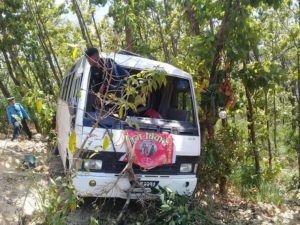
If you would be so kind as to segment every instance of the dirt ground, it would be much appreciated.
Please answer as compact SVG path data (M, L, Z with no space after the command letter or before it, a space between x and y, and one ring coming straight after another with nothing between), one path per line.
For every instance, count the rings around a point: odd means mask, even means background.
M63 170L59 156L54 156L51 150L47 145L47 139L36 133L31 141L25 139L15 142L10 141L5 135L0 134L0 225L32 225L37 223L31 223L29 218L41 208L40 194L49 184L49 176L54 177L62 174ZM292 192L287 200L280 206L264 203L255 203L248 202L235 196L231 196L225 199L221 198L216 198L211 201L200 200L200 207L207 212L214 224L277 224L300 225L300 192ZM93 211L92 204L93 200L87 200L75 213L71 213L68 217L68 224L73 225L87 225L90 217ZM26 154L32 154L37 158L38 166L34 169L27 169L23 168L23 161ZM110 202L109 205L112 206L114 202Z
M61 172L62 167L58 158L49 153L46 140L39 134L34 135L33 139L29 141L25 139L13 142L1 133L0 140L0 220L0 225L6 225L25 224L22 222L24 218L29 217L36 211L40 209L40 199L41 195L38 193L48 186L48 180L50 173L57 173ZM37 167L34 169L28 169L24 168L24 159L26 154L33 154L37 159Z
M30 141L23 137L21 140L13 142L5 135L0 133L0 220L0 225L35 225L40 224L39 221L33 220L36 216L35 214L41 210L41 192L50 186L49 178L53 178L63 175L63 168L60 157L54 155L52 149L47 144L47 139L38 134L34 135L31 141ZM86 199L79 209L67 216L67 225L89 225L90 217L94 215L94 210L92 206L95 199L92 198ZM34 155L37 159L37 167L33 169L24 168L24 163L25 155L29 154ZM116 206L114 201L108 201L108 205L114 205L116 209L112 212L110 209L105 211L105 217L109 214L117 215L117 212L124 203L123 201L118 200Z
M277 206L271 203L265 203L261 202L255 203L242 199L238 196L236 196L231 192L226 198L216 197L208 201L200 200L200 208L206 211L207 217L213 221L213 224L248 225L269 225L273 224L280 225L284 224L291 225L300 225L300 191L294 191L289 194L289 198L283 203L279 206Z

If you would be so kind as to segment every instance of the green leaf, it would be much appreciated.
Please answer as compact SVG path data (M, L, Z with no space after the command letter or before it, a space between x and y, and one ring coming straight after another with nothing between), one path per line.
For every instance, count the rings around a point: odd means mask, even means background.
M119 118L122 119L124 115L124 108L125 107L121 106L119 112Z
M78 47L75 47L72 54L72 59L75 60L78 56Z
M133 125L131 119L128 119L127 124L128 122L129 127L133 127Z
M169 225L175 225L175 221L173 220L169 222Z
M98 225L99 224L97 219L93 217L91 217L90 220L90 225Z
M102 145L104 150L107 150L108 149L110 140L108 135L105 135L103 139L103 141Z
M43 106L43 104L42 99L37 99L35 103L37 112L40 113L41 113Z
M166 204L162 204L164 205L161 205L161 208L165 209L170 208L170 206Z
M55 181L51 178L50 177L50 182L54 185L56 185Z
M73 155L76 151L76 132L74 131L72 131L69 138L69 150Z
M89 156L90 159L94 157L97 153L98 152L95 152ZM98 149L100 150L99 147Z
M141 89L141 93L143 94L147 94L148 90L147 86L142 86Z
M78 98L81 97L81 90L78 90L76 94L77 99Z
M136 129L139 130L140 130L140 126L138 122L136 124L135 122Z
M156 82L157 81L153 81L152 83L154 91L155 90L156 90L158 86Z
M135 98L135 104L134 102L135 106L137 106L141 104L143 100L141 96L139 95L138 94Z

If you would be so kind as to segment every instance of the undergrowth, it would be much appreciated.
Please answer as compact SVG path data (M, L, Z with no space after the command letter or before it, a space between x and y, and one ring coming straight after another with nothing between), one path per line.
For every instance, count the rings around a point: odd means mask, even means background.
M132 202L122 221L122 224L135 225L171 225L216 224L216 223L209 215L206 209L199 207L193 197L185 195L180 195L167 188L159 188L157 191L158 198L150 200L145 199L141 201L137 200ZM42 221L40 225L68 225L68 216L72 215L81 205L85 208L84 199L77 197L73 188L69 181L59 177L54 180L50 178L50 187L46 190L40 190L39 193L41 208L40 212L35 215L35 221ZM95 199L92 203L89 203L92 209L89 213L88 224L93 225L99 225L103 224L108 225L117 225L116 220L118 212L112 212L114 207L119 208L104 199L100 200ZM105 207L111 210L104 209Z

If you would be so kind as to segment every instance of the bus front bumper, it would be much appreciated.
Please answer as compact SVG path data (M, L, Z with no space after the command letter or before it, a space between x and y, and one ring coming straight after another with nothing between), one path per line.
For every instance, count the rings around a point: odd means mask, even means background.
M103 197L120 198L127 199L127 194L131 186L129 181L127 177L123 177L116 174L105 173L87 172L83 172L79 171L73 179L73 184L78 195L84 197ZM167 187L173 191L179 194L184 194L191 195L195 188L197 183L197 179L195 175L143 175L137 174L137 179L143 184L144 188L134 188L131 192L131 198L138 198L146 192L149 197L152 195L148 195L153 187L158 188L159 186L163 187Z

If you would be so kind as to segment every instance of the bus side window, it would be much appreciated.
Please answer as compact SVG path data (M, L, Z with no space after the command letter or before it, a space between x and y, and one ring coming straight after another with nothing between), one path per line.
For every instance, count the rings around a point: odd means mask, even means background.
M62 87L62 95L61 99L64 100L65 100L66 87L68 78L67 75L64 79L64 83Z
M70 80L68 85L67 98L66 100L69 101L69 99L73 97L73 93L72 91L74 88L74 74L76 73L72 73L68 76L71 78L69 78Z
M64 79L66 79L65 84L63 88L64 92L63 90L63 94L62 99L65 101L67 101L67 97L68 89L70 81L70 76L69 75Z
M63 97L64 88L65 84L65 78L64 78L61 85L60 91L60 95L59 96L61 100Z
M76 79L77 83L76 82L76 87L74 95L76 97L76 101L77 103L81 94L80 92L81 88L82 79L83 75L83 73L80 75L81 76Z
M81 82L83 74L82 72L78 77L78 73L77 75L75 70L74 72L69 75L70 76L69 80L70 79L69 85L67 93L67 102L69 106L70 113L71 115L75 115L77 110L77 105L79 98L80 94L78 94L78 90L79 92L81 87Z

